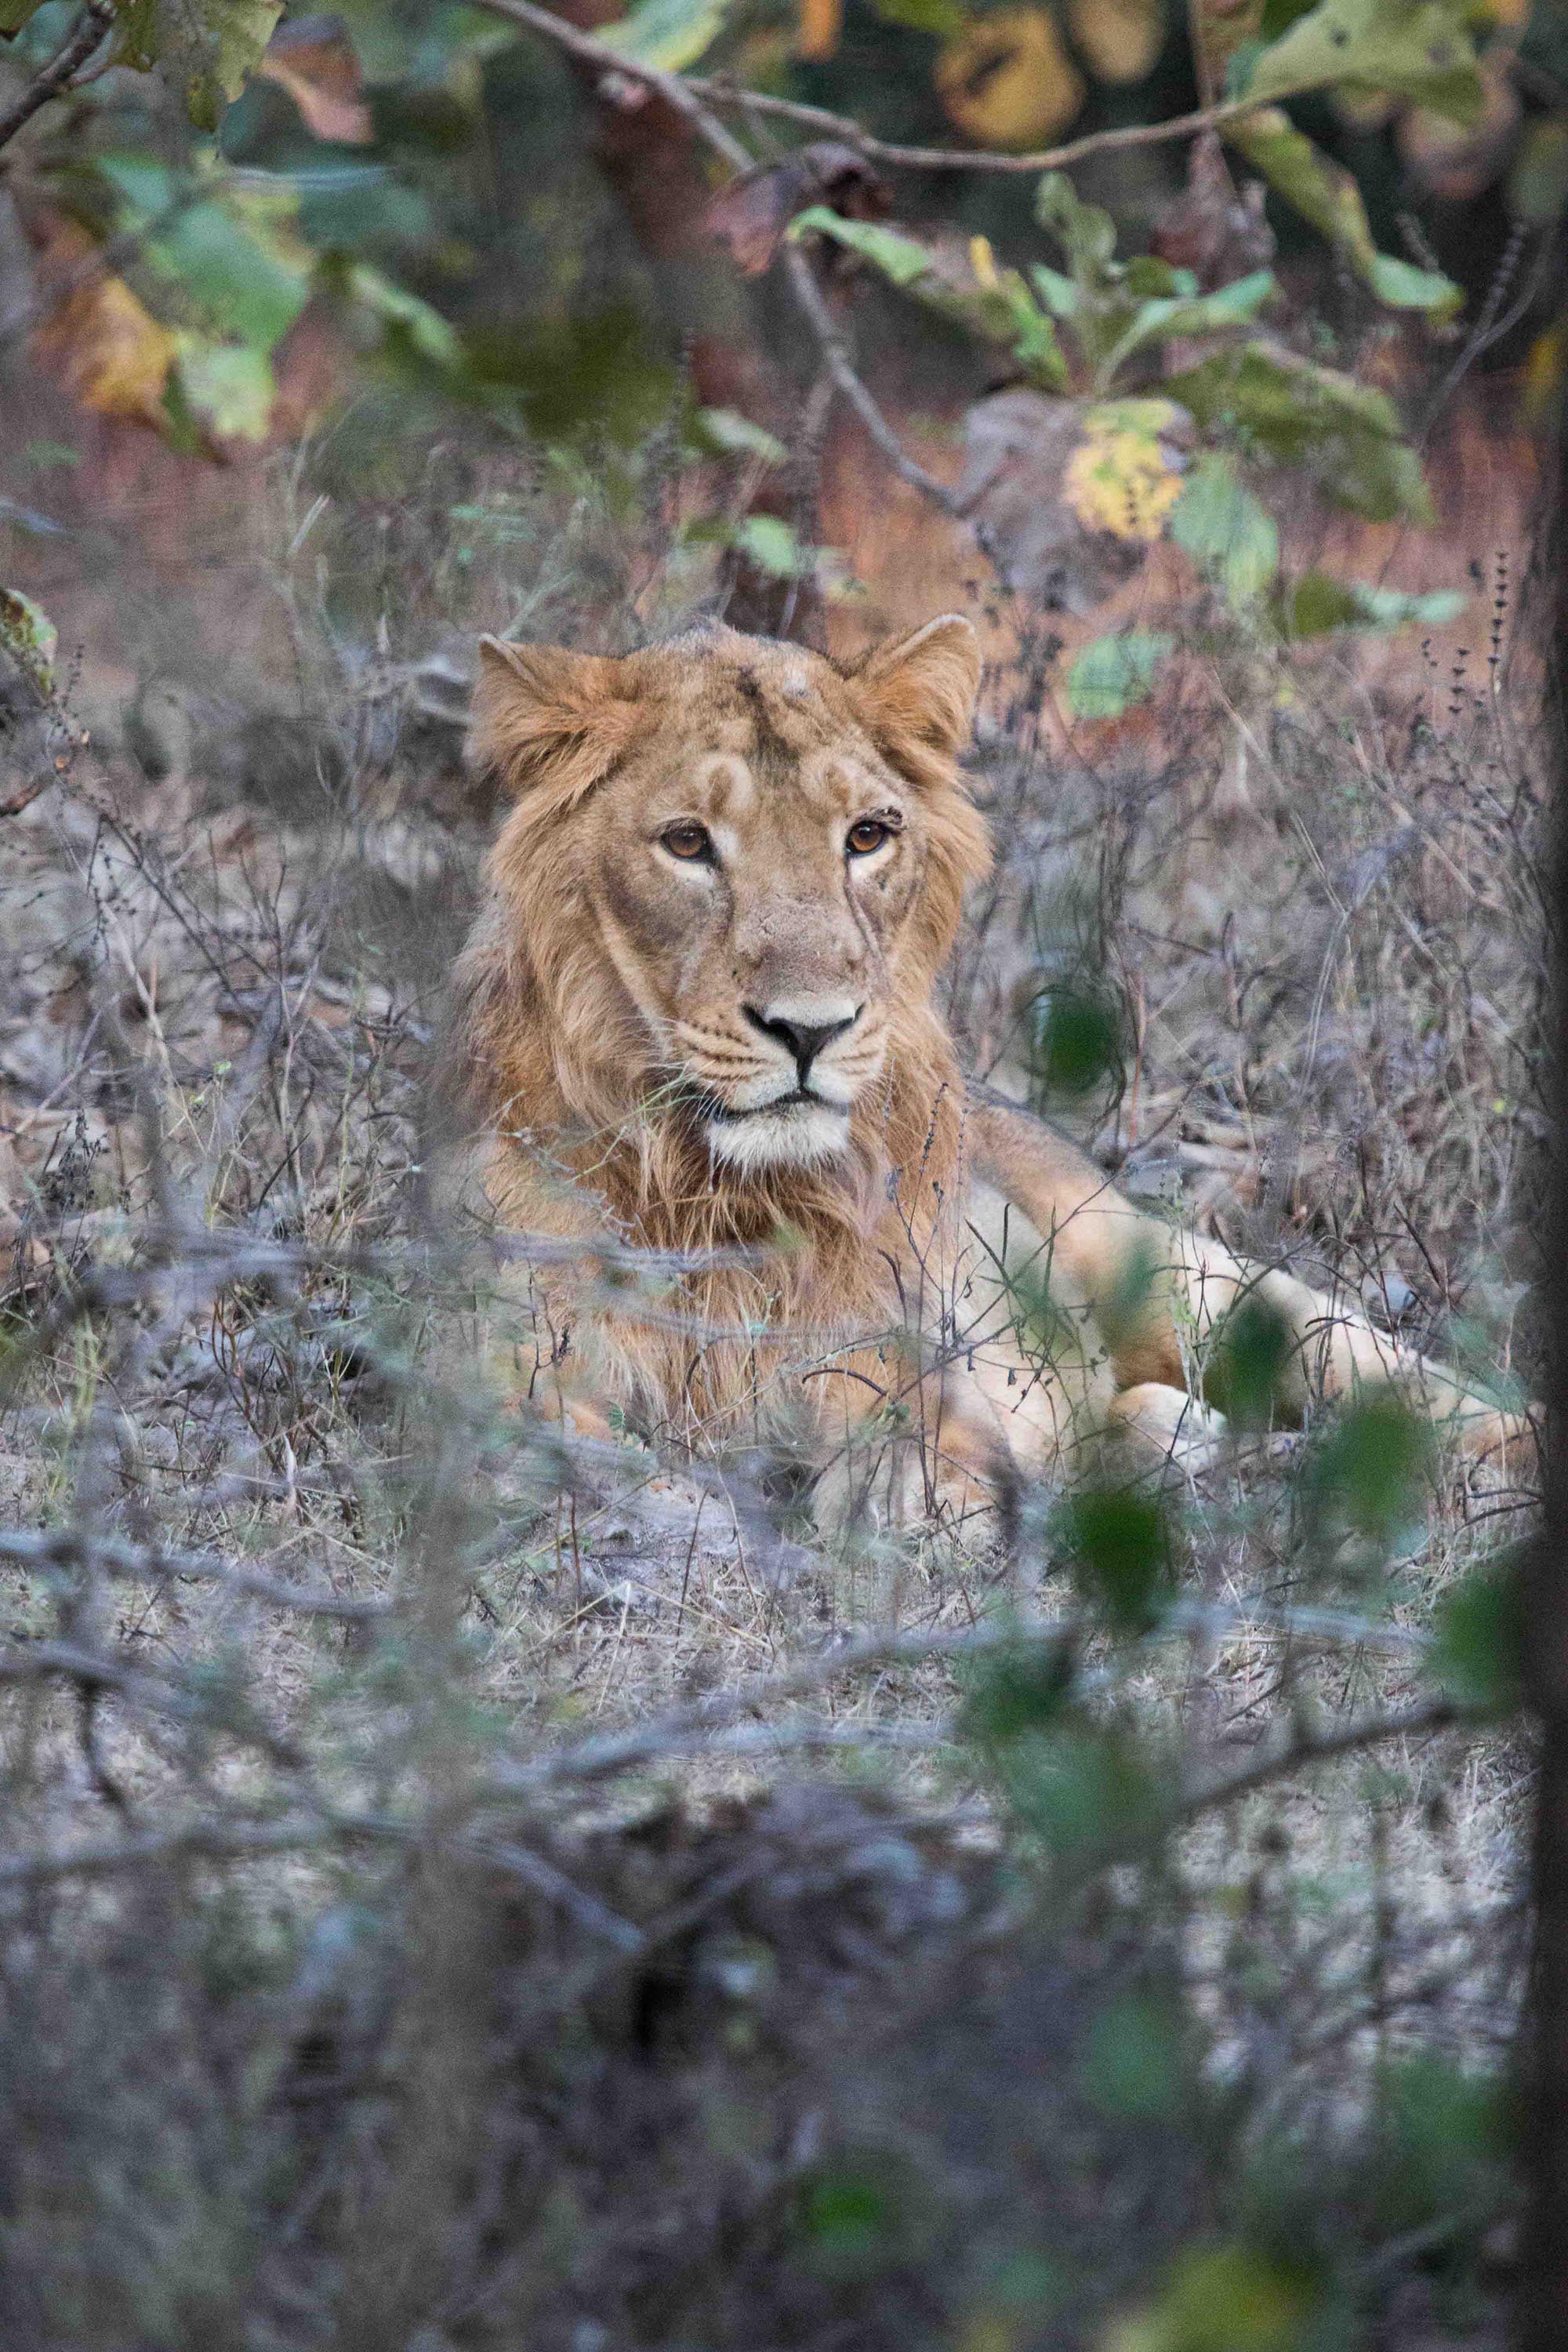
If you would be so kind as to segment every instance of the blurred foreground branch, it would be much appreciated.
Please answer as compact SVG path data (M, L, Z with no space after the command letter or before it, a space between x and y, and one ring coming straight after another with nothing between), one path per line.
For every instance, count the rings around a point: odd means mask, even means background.
M50 100L68 88L74 76L89 62L108 31L115 14L113 0L90 0L56 56L43 68L6 111L0 115L0 147L5 146Z

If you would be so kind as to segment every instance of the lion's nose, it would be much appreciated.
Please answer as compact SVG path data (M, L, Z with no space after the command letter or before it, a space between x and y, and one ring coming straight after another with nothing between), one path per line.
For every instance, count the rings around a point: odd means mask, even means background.
M746 1017L759 1030L783 1043L795 1061L800 1087L805 1089L813 1062L826 1045L853 1027L863 1007L858 1005L831 1018L805 1018L794 1009L787 1011L773 1005L762 1009L749 1004L742 1006Z

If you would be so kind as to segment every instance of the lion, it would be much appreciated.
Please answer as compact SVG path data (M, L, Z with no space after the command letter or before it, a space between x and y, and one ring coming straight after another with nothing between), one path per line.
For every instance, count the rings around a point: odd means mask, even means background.
M1064 1475L1109 1441L1196 1467L1222 1443L1226 1423L1202 1389L1243 1308L1263 1318L1274 1410L1298 1423L1312 1401L1387 1382L1474 1456L1508 1457L1526 1440L1525 1425L1279 1267L1259 1266L1134 1208L1088 1157L1018 1106L965 1079L934 994L969 889L988 869L989 834L959 768L982 668L974 629L951 614L848 662L714 625L620 658L484 638L470 750L514 799L490 856L487 901L456 973L452 1064L468 1107L469 1191L521 1260L533 1338L515 1360L534 1405L598 1435L626 1425L655 1440L788 1442L811 1464L819 1519L963 1517L994 1506L1019 1478Z

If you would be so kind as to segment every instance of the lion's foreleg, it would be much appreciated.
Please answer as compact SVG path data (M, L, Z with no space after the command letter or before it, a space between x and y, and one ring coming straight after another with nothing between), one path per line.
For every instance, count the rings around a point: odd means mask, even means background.
M915 1362L912 1349L892 1346L856 1349L812 1377L819 1468L812 1498L818 1528L832 1538L857 1525L887 1528L933 1522L973 1532L981 1521L989 1523L1010 1489L1013 1464L1005 1434L982 1397L968 1394L947 1372Z
M1452 1435L1466 1454L1524 1467L1534 1445L1527 1421L1469 1391L1460 1376L1379 1332L1354 1306L1315 1290L1284 1269L1262 1267L1237 1258L1222 1244L1184 1231L1166 1235L1167 1256L1178 1309L1189 1322L1193 1352L1223 1403L1227 1384L1234 1385L1240 1351L1252 1348L1268 1376L1275 1412L1287 1423L1300 1423L1314 1399L1339 1400L1370 1390L1392 1390L1418 1415ZM1256 1313L1250 1330L1242 1318Z

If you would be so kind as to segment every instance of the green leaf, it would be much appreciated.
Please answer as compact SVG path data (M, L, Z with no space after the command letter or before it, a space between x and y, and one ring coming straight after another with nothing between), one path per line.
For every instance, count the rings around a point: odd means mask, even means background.
M1422 1514L1423 1492L1432 1455L1431 1432L1395 1391L1385 1389L1371 1391L1341 1414L1318 1452L1313 1467L1314 1503L1319 1518L1345 1525L1386 1549Z
M1286 599L1284 616L1288 635L1300 639L1344 628L1389 631L1413 623L1439 627L1455 618L1464 608L1465 597L1452 591L1413 593L1355 583L1342 583L1321 572L1312 570L1298 580Z
M626 16L599 26L596 36L605 45L643 63L670 72L681 72L700 59L719 33L724 18L724 0L641 0Z
M1197 296L1199 289L1198 280L1191 270L1173 267L1155 254L1132 256L1123 267L1122 278L1127 291L1140 299Z
M309 257L287 255L268 234L243 219L223 200L199 202L179 212L167 232L145 243L144 257L164 278L174 284L198 314L260 352L270 352L298 320L310 296Z
M1230 1310L1216 1331L1205 1370L1205 1393L1239 1429L1256 1431L1269 1427L1296 1343L1282 1315L1257 1291L1247 1291Z
M1365 271L1366 281L1376 297L1389 307L1424 310L1440 321L1448 318L1462 306L1464 289L1441 273L1423 269L1401 258L1374 251Z
M1539 117L1526 123L1507 184L1507 206L1511 216L1537 229L1552 229L1568 207L1568 120Z
M1044 174L1036 192L1035 212L1037 222L1058 238L1068 258L1072 277L1088 286L1102 276L1115 257L1116 227L1109 212L1081 203L1070 180L1060 171Z
M1274 579L1279 564L1279 536L1273 518L1241 481L1232 460L1222 452L1209 452L1199 458L1189 472L1169 520L1170 534L1205 575L1218 582L1232 606L1240 609L1256 600Z
M1468 2267L1480 2260L1480 2242L1490 2221L1507 2210L1513 2190L1518 2091L1503 2078L1469 2071L1456 2060L1429 2050L1388 2058L1382 2094L1379 2221L1386 2241L1438 2226L1444 2230L1457 2262L1467 2241L1453 2235L1455 2217L1468 2217Z
M317 275L323 290L363 310L380 325L388 341L443 372L458 375L465 373L465 356L461 341L450 323L434 308L366 263L351 263L339 257L329 257Z
M1112 1853L1133 1851L1157 1832L1164 1821L1169 1780L1156 1774L1128 1726L1081 1723L1071 1719L1022 1740L997 1759L998 1777L1015 1811L1063 1860L1081 1865L1101 1862Z
M1360 188L1351 172L1325 156L1278 108L1269 107L1230 125L1226 136L1294 208L1333 245L1381 299L1394 307L1422 309L1439 320L1448 318L1463 304L1463 289L1439 273L1425 271L1379 252L1373 241Z
M1449 1588L1438 1602L1434 1630L1433 1664L1439 1679L1463 1706L1500 1716L1512 1712L1522 1700L1527 1633L1519 1560L1512 1555L1500 1562L1492 1559Z
M240 95L247 77L262 55L282 13L282 0L127 0L117 19L120 29L119 61L142 70L156 68L182 95L192 122L200 130L214 131L226 104Z
M812 206L797 216L787 233L793 241L815 234L826 236L871 264L902 291L985 341L1008 348L1035 381L1056 392L1067 388L1068 372L1051 319L1036 302L1020 273L990 266L984 276L976 274L973 257L966 268L949 251L936 251L910 236L879 224L848 220L823 206Z
M1121 1030L1115 1010L1101 998L1072 986L1051 986L1031 1005L1028 1064L1031 1077L1046 1096L1080 1097L1120 1066L1121 1055Z
M1072 1652L1061 1642L1048 1639L1019 1642L984 1659L978 1665L960 1720L964 1736L991 1749L1034 1734L1058 1722L1072 1688L1074 1666Z
M180 391L187 412L216 437L263 441L268 435L277 383L266 351L251 346L213 343L195 337L184 336L175 363Z
M1152 297L1142 301L1131 323L1113 347L1104 365L1109 375L1136 351L1153 340L1206 335L1253 323L1259 310L1279 289L1271 270L1262 269L1205 296L1178 294Z
M0 647L42 692L47 693L53 686L53 667L58 643L58 630L41 608L21 592L0 587Z
M907 2263L922 2241L922 2225L929 2227L929 2196L918 2174L894 2147L859 2146L828 2158L797 2182L792 2215L795 2261L805 2263L818 2277L846 2286L868 2284L901 2262Z
M1070 711L1080 719L1116 719L1149 696L1157 668L1173 648L1174 637L1164 633L1131 631L1114 633L1092 641L1079 653L1068 671L1065 688Z
M1171 1572L1170 1545L1162 1505L1154 1496L1129 1491L1086 1490L1069 1498L1063 1510L1062 1530L1080 1582L1115 1633L1142 1633L1158 1622L1160 1599L1169 1586Z
M1123 1994L1112 2000L1091 2019L1079 2076L1089 2102L1108 2117L1145 2123L1175 2118L1188 2092L1184 2062L1181 2011L1171 1999L1147 1991Z
M1237 2243L1188 2245L1176 2258L1164 2287L1150 2303L1135 2309L1124 2326L1125 2342L1143 2352L1307 2352L1314 2299L1311 2281L1277 2257Z
M1434 511L1417 457L1405 441L1398 411L1387 394L1340 373L1301 359L1282 345L1256 341L1216 356L1166 381L1165 392L1190 410L1209 434L1237 432L1250 451L1309 471L1334 501L1373 520L1431 523Z
M1300 17L1258 58L1247 81L1246 95L1272 100L1309 89L1342 84L1410 98L1468 126L1481 111L1483 94L1463 0L1321 0L1320 5Z
M268 352L295 323L311 292L311 255L296 235L297 194L286 185L258 186L217 167L202 175L176 173L141 155L108 154L95 167L116 200L116 230L139 236L143 261L177 297L174 321L182 310L188 323Z
M773 467L785 462L789 454L784 445L764 428L734 410L721 408L700 409L695 421L699 438L705 446L725 456L750 456Z
M874 223L848 220L823 205L808 207L795 219L788 233L792 241L798 241L810 233L824 234L871 263L897 287L911 289L933 269L932 256L922 244L899 231Z
M814 553L804 547L791 526L780 518L759 513L746 516L733 531L732 543L756 568L773 577L788 580L810 573L814 567Z
M1083 298L1082 291L1075 279L1041 264L1030 264L1028 274L1042 301L1058 320L1071 319L1080 307Z
M946 40L954 38L966 28L970 14L959 0L871 0L874 14L882 21Z

